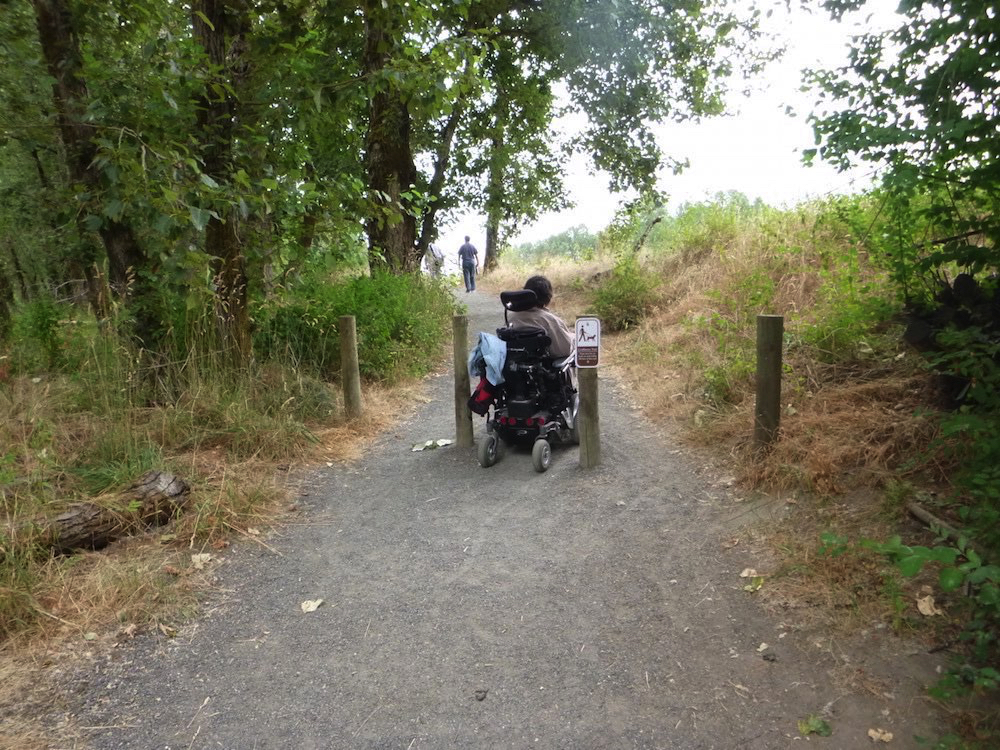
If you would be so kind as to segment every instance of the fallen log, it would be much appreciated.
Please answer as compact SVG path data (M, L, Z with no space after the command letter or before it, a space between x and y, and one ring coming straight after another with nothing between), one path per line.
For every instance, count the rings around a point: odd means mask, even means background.
M65 554L82 549L98 550L118 539L145 531L149 527L164 524L181 513L190 496L190 487L184 480L168 472L150 471L138 479L123 492L107 501L74 503L56 516L40 518L21 528L20 539L53 551L57 554Z

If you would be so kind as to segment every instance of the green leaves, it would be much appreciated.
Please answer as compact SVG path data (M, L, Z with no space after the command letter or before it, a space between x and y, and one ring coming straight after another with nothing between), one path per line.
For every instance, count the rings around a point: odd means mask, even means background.
M939 578L939 585L943 591L951 591L956 589L964 583L965 577L965 573L959 569L953 568L945 568L940 571Z
M993 249L998 232L993 217L1000 213L1000 186L995 155L1000 151L1000 114L992 103L1000 96L1000 38L995 33L995 22L976 0L933 1L901 4L902 24L889 31L864 35L855 40L850 65L841 71L812 71L807 78L826 110L811 117L822 157L842 167L861 162L878 164L887 196L887 211L896 227L913 227L908 236L899 236L895 249L897 281L911 294L911 266L929 281L952 262L975 271L995 270L1000 261ZM944 249L920 248L914 239L923 227L925 238L958 235L980 228L990 242L949 243ZM830 0L823 5L836 16L859 6L854 0Z
M828 737L832 735L832 729L828 722L815 715L811 715L806 718L798 721L797 727L800 735L807 736L811 734L815 734L822 737Z
M189 207L191 223L199 232L203 231L214 214L210 211L194 206Z

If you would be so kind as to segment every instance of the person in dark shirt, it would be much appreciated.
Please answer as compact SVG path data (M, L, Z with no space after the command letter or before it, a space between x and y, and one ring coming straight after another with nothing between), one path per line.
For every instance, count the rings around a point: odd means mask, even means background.
M462 267L464 280L467 293L475 291L475 282L479 267L478 250L471 244L469 236L465 236L465 242L460 248L458 253Z

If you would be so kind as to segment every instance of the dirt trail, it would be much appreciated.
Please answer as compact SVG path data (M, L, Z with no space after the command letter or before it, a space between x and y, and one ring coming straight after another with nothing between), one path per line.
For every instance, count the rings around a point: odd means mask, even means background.
M932 679L937 661L878 630L849 644L791 628L761 610L738 573L753 562L741 548L723 549L723 521L733 502L620 397L609 380L601 380L602 467L580 471L576 449L556 449L551 470L535 474L528 454L511 451L490 470L478 467L473 449L410 450L417 441L454 436L450 371L427 380L428 401L386 436L357 464L324 469L309 477L303 500L314 523L285 529L267 541L281 556L252 544L228 551L218 572L221 590L202 617L171 640L151 634L116 652L92 677L78 719L95 730L93 748L258 748L394 748L780 748L813 745L840 749L871 748L870 727L894 732L891 748L916 748L914 734L933 735L939 726L920 688ZM485 292L461 296L470 306L470 332L493 330L503 318L498 302ZM830 738L798 739L796 722L812 714L825 717L834 731ZM299 603L321 597L326 603L305 615Z

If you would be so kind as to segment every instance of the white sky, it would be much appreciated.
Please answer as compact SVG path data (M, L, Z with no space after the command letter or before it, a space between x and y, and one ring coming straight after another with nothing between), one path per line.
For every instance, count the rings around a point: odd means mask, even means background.
M861 190L870 185L872 176L866 173L844 174L818 161L809 168L801 163L801 150L813 147L813 135L806 118L814 106L816 96L800 91L803 67L834 68L846 65L849 38L865 31L894 26L896 0L869 0L865 10L837 23L820 11L810 14L797 7L787 9L782 3L764 24L788 47L782 59L770 65L752 85L756 92L748 99L736 93L729 100L731 115L693 123L668 123L657 128L659 144L664 153L691 163L679 176L666 171L659 175L659 187L670 196L668 206L675 210L683 203L708 198L718 192L734 190L776 206L793 205L809 198ZM590 174L585 155L574 158L566 183L570 188L576 208L545 215L521 231L514 242L537 241L582 224L594 232L608 225L621 201L608 192L606 176ZM484 217L468 214L442 230L439 243L450 261L467 233L482 255L485 244ZM792 106L794 115L785 114L786 106Z

